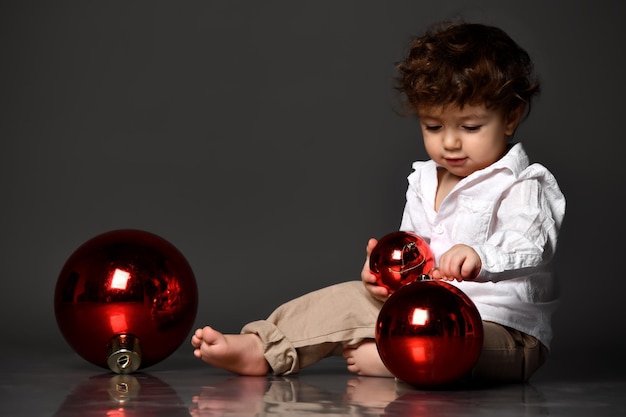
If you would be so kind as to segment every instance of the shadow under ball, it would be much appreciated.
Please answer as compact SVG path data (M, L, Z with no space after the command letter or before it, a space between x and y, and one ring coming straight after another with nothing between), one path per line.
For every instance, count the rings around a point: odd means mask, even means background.
M173 353L188 336L196 316L198 300L196 280L190 265L178 249L160 236L140 230L125 229L107 232L94 237L77 248L66 261L57 279L54 298L55 315L59 329L67 342L82 358L96 365L123 375L158 363Z

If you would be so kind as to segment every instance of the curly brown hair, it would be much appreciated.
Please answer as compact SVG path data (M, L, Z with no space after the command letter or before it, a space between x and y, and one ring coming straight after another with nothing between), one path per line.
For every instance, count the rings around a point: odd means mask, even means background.
M530 112L531 98L539 93L540 87L539 79L534 72L534 65L528 53L499 28L475 23L457 23L443 22L435 25L428 29L423 36L416 38L411 45L404 60L395 65L400 73L396 80L396 89L404 95L409 113L416 113L419 107L444 106L484 105L488 108L502 109L507 115L525 105L526 115Z

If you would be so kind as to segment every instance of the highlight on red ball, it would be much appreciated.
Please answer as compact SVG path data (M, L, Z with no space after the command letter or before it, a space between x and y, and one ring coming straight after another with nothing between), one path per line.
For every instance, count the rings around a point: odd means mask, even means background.
M429 273L435 266L435 260L433 252L427 242L417 234L402 231L398 231L387 234L380 239L370 255L369 267L371 271L377 278L377 284L386 288L392 293L401 287Z

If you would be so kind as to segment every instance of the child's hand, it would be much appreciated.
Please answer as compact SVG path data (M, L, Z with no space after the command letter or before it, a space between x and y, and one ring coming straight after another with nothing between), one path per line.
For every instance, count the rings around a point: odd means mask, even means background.
M474 280L482 268L482 264L479 256L475 250L469 246L462 244L457 244L452 247L439 258L439 265L431 273L432 279L453 280L461 281L464 280Z
M389 291L384 287L378 285L376 281L376 276L371 272L369 264L370 264L370 256L373 249L377 244L378 242L375 238L370 238L367 245L366 250L366 258L364 266L361 273L361 279L367 290L373 297L381 301L385 301L390 295Z

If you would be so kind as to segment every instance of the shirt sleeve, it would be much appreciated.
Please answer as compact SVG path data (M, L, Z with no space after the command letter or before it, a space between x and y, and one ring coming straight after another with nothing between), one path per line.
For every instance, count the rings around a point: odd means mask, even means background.
M499 202L496 206L495 217L492 221L492 230L484 244L474 247L482 260L482 269L475 281L498 281L524 275L539 267L543 267L551 261L556 249L558 234L565 212L565 199L552 175L540 165L534 164L527 169L501 197Z

